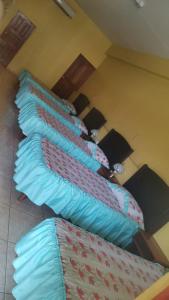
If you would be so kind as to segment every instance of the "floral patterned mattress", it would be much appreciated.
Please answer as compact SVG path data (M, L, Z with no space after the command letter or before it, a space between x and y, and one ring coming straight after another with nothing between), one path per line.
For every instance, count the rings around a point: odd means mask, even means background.
M75 116L72 116L61 107L59 106L60 102L61 102L70 109L75 112L71 103L66 100L62 99L53 99L50 93L49 94L45 93L45 89L41 86L34 80L29 84L29 79L27 85L25 82L24 87L21 85L19 90L17 94L15 103L19 109L22 109L25 104L33 101L42 106L43 110L46 110L46 115L54 117L61 123L66 127L71 131L69 135L70 137L73 130L73 136L75 135L80 136L83 131L88 136L88 131L82 120ZM89 149L92 156L104 166L109 168L109 164L107 158L101 149L95 144L88 142L84 141ZM22 72L20 76L21 83L25 75L28 79L32 75L26 71L26 73ZM57 118L59 113L59 119Z
M62 214L65 218L74 220L76 224L99 234L109 240L115 242L123 247L131 242L132 238L143 224L143 215L134 198L133 199L125 189L109 182L99 175L93 172L69 155L53 144L47 139L36 134L21 141L17 155L15 174L14 179L17 184L16 189L27 195L29 199L39 206L44 203L53 209L57 213Z
M55 118L42 108L39 105L38 108L38 112L40 117L48 124L52 127L57 130L67 138L72 141L72 142L76 144L76 146L77 146L90 155L92 153L87 145L87 143L85 143L83 139L73 134L72 133L67 127L62 124Z
M34 101L31 101L20 108L19 117L19 123L20 127L25 135L30 135L34 133L38 133L46 136L65 151L90 169L96 172L101 167L102 163L104 164L105 159L105 155L96 156L97 152L94 148L93 150L89 146L89 142L86 141L72 132L69 128L62 123L55 117L46 110L40 105L36 104Z
M83 122L79 118L72 116L68 113L63 110L61 106L60 108L58 101L57 102L53 100L37 88L32 85L34 84L28 84L26 87L25 85L23 89L21 86L16 96L16 100L15 102L17 106L20 110L23 106L31 100L32 100L42 106L61 122L65 125L76 134L79 135L83 132L88 135L88 131Z
M99 237L71 224L63 219L58 218L56 219L49 219L44 221L39 225L33 229L17 243L16 248L17 258L14 262L15 271L14 278L17 286L13 289L13 294L16 299L21 300L29 299L34 300L40 299L49 300L81 300L133 300L156 281L164 275L164 268L160 265L153 263L119 248L113 244L106 241Z
M41 92L49 99L54 103L58 103L56 104L63 110L68 113L70 113L76 115L76 110L74 106L68 101L64 99L60 99L59 97L46 87L40 84L29 71L25 70L22 70L20 73L18 80L19 79L20 86L19 93L26 89L29 85L34 87Z

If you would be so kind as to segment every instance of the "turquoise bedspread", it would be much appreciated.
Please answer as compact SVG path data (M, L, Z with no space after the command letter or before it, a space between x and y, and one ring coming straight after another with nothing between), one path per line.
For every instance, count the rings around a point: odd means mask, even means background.
M25 88L30 84L32 85L47 96L46 97L50 98L49 99L55 103L66 112L68 113L72 113L71 108L63 103L61 99L57 98L57 96L52 95L48 90L48 89L39 84L36 80L33 79L32 75L28 71L24 70L20 73L19 78L20 83L20 87L24 92L24 88Z
M18 300L66 300L66 293L65 289L63 272L60 254L60 250L58 241L57 236L57 230L54 219L49 219L44 221L33 229L18 242L15 249L18 256L13 263L14 267L16 271L14 275L14 279L17 285L12 292L14 297Z
M77 135L80 136L82 132L74 123L73 121L71 122L67 119L62 116L59 112L55 110L47 104L36 95L31 93L29 89L29 86L28 86L23 89L20 89L16 96L16 98L15 102L18 108L21 109L27 104L31 103L29 102L34 102L41 106L53 116L60 122L66 126ZM71 118L71 116L68 117Z
M13 263L15 269L14 278L16 285L12 292L16 300L81 300L85 300L89 299L96 300L133 300L156 281L164 275L164 268L158 264L149 261L128 252L102 239L98 236L90 233L60 218L52 218L44 221L29 232L17 243L15 248L17 256Z
M17 153L17 157L14 180L17 183L16 188L17 190L26 194L31 201L38 205L46 204L54 210L57 214L61 214L65 219L71 219L73 223L81 227L99 235L106 239L124 247L128 245L132 240L132 238L139 229L139 224L118 211L113 209L87 192L85 192L76 185L62 177L57 173L48 168L44 160L41 144L41 138L39 135L35 135L26 139L20 143L18 152Z
M52 142L56 144L67 153L71 156L78 160L87 167L95 172L101 167L101 164L95 159L87 153L83 151L80 147L71 140L64 135L64 132L59 131L59 129L55 128L48 124L45 120L40 117L38 113L37 106L32 100L31 102L23 107L20 111L18 119L19 123L19 125L25 135L28 136L34 133L38 133L42 135L47 136ZM73 135L70 131L70 133L73 138ZM76 138L81 139L80 137L76 137ZM82 140L84 143L86 142Z

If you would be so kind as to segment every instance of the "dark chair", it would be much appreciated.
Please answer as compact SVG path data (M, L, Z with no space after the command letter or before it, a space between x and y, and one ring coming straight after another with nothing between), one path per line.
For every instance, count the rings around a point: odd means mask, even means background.
M115 163L121 163L130 156L133 151L133 150L123 136L113 129L99 142L98 146L103 150L109 161L110 167L111 169Z
M167 184L151 169L147 165L143 165L124 185L125 188L130 191L135 198L142 210L144 216L145 230L149 233L153 234L169 221L169 188Z
M89 132L90 133L92 129L99 129L106 123L106 119L105 118L101 112L95 108L92 108L90 112L87 114L83 120L83 121Z
M77 97L73 103L73 105L74 105L77 112L77 115L81 114L82 111L88 106L90 102L88 98L83 94L79 94L79 96Z

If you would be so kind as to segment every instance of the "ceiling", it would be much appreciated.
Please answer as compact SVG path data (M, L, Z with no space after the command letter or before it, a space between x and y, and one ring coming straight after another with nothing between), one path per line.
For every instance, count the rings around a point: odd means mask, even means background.
M127 48L160 56L164 58L169 58L169 0L144 0L145 4L144 8L137 8L135 0L76 0L81 7L86 13L111 40L111 41Z

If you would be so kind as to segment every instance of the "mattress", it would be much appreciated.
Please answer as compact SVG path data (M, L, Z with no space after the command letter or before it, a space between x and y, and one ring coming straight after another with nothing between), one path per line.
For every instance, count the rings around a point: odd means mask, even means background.
M125 197L125 193L119 194L119 189L123 191L123 188L109 182L102 177L88 169L78 161L64 152L45 138L38 135L34 135L21 142L17 154L16 165L14 179L16 183L16 189L21 192L27 195L31 201L38 205L46 204L55 211L55 213L60 214L67 219L71 219L73 223L100 235L108 240L124 247L128 245L136 233L143 224L143 216L141 211L136 202L133 198ZM133 206L136 209L133 211Z
M71 130L61 123L52 115L39 105L32 101L30 103L26 104L20 109L19 116L18 121L19 119L19 125L23 132L26 136L30 135L34 133L38 133L47 137L54 143L55 143L74 158L79 160L83 164L93 171L97 172L101 165L102 161L98 161L101 157L95 157L95 151L92 151L88 145L88 143L81 138L74 134Z
M44 94L48 98L55 103L63 110L68 113L70 113L76 115L76 110L74 106L68 101L64 99L61 99L55 95L52 91L48 89L43 86L33 78L32 74L26 70L22 70L24 71L21 71L20 76L19 74L20 87L22 90L30 84Z
M34 102L41 106L63 124L69 128L71 130L77 135L79 136L83 133L88 134L88 130L80 119L74 116L75 117L73 117L66 112L61 108L60 108L56 102L51 101L51 99L49 98L37 89L32 86L33 85L28 85L23 89L19 89L18 93L17 93L15 102L18 108L20 109L25 105L31 102Z
M13 264L15 269L14 278L16 284L12 293L17 300L50 300L85 300L89 299L96 300L133 300L156 281L164 275L164 268L157 264L153 263L119 248L97 236L81 229L62 219L58 218L52 218L44 221L33 229L18 242L15 247L17 256Z

